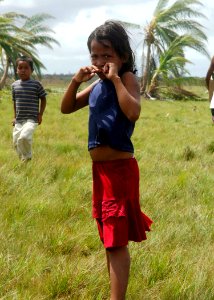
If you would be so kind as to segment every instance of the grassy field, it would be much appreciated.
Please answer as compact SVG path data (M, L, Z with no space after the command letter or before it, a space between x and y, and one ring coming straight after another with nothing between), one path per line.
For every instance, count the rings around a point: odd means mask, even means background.
M33 160L25 165L19 161L12 147L12 128L11 123L13 116L10 92L1 92L0 109L0 251L0 300L41 300L48 299L97 300L109 299L109 284L103 247L99 240L95 223L91 216L91 163L87 150L87 124L88 112L86 108L72 115L62 115L59 109L62 90L55 89L48 97L48 103L43 123L35 132L33 148ZM127 300L214 300L214 215L213 211L214 165L214 127L211 122L208 101L150 101L144 100L142 104L142 113L133 136L136 157L139 163L141 179L140 189L142 210L155 221L147 240L141 243L130 243L130 250L132 261L130 279L127 294ZM205 88L200 92L205 94Z

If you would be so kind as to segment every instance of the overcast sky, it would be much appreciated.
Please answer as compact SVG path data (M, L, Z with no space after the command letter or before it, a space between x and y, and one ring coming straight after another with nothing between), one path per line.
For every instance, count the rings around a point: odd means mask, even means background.
M31 16L37 13L47 13L53 16L54 20L49 20L46 24L55 32L53 36L60 44L60 46L54 45L53 50L48 49L44 47L39 47L39 56L41 60L47 69L42 73L54 73L61 74L73 73L82 66L90 64L90 59L86 43L89 33L108 19L114 19L138 24L143 26L151 20L154 10L159 0L108 0L104 1L100 0L3 0L0 4L0 14L13 11L19 13ZM201 12L207 16L207 20L198 20L205 28L205 32L208 37L207 49L211 56L214 55L214 1L206 0L201 0L205 8L200 8ZM188 68L192 76L205 76L210 61L207 57L203 56L192 50L188 50L185 57L190 60L194 64L189 64ZM133 40L132 47L136 53L137 59L138 69L140 69L140 36L131 36Z

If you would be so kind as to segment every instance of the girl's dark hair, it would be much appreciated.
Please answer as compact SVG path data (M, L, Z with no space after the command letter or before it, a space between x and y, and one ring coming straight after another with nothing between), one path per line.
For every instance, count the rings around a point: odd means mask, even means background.
M18 63L21 61L26 61L29 65L30 66L32 73L34 71L33 62L32 58L27 56L20 56L20 57L16 59L16 66L18 66Z
M120 21L108 20L102 25L98 27L92 32L88 38L87 45L90 53L91 51L91 44L92 40L96 40L104 45L104 40L106 40L110 41L112 47L118 55L121 58L126 60L126 61L123 65L120 71L120 75L127 71L132 71L130 72L136 73L135 61L135 57L130 45L129 37L125 29Z

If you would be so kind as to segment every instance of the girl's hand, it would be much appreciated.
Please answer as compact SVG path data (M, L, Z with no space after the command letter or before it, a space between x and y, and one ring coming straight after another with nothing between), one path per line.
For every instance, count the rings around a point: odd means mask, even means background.
M118 70L119 72L118 66L114 63L106 63L104 67L103 68L103 73L107 79L108 78L110 80L111 80L115 77L118 77Z
M78 83L86 82L87 81L94 77L97 73L101 72L97 67L92 65L93 66L88 66L80 68L80 70L74 75L73 80L77 82Z

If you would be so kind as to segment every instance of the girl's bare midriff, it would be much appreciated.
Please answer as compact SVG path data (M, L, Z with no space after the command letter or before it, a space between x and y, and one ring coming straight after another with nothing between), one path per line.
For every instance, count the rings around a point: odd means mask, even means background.
M120 159L126 159L131 158L134 156L133 153L121 151L114 149L108 146L99 146L101 147L97 147L91 150L90 151L90 155L92 160L95 161L104 161Z

